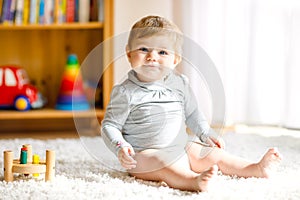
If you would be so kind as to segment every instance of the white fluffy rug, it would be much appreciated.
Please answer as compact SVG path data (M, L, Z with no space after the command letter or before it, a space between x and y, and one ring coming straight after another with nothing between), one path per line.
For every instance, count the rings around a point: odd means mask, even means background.
M235 134L231 133L224 136L227 146L227 150L237 155L245 157L255 161L259 160L261 156L269 146L277 146L284 157L276 175L270 180L253 178L246 179L219 175L217 179L211 184L209 192L201 193L197 193L175 190L167 187L158 183L138 180L132 177L129 177L126 173L114 171L106 168L88 154L79 139L64 139L42 140L24 139L4 140L0 140L0 148L1 152L7 149L13 150L17 155L22 144L32 144L34 153L38 153L43 158L45 154L44 149L52 149L56 151L56 176L54 181L50 182L45 182L42 180L35 180L26 178L16 175L14 182L6 183L4 180L3 170L0 171L0 200L5 199L9 200L16 199L91 199L128 199L132 200L137 199L156 199L231 199L253 199L257 200L262 199L300 199L300 161L299 157L300 151L300 137L285 136L267 137L251 134ZM3 166L3 156L1 156L0 165Z

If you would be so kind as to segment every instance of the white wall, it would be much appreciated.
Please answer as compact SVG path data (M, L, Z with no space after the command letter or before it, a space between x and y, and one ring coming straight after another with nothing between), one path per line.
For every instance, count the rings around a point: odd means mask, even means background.
M114 50L118 52L115 53L116 56L114 64L114 82L117 83L123 80L127 76L127 72L130 68L130 67L125 56L125 47L127 39L127 33L135 22L141 18L147 15L159 15L167 18L173 20L173 0L114 0L115 4L114 17L114 34L116 38L115 41L116 49Z

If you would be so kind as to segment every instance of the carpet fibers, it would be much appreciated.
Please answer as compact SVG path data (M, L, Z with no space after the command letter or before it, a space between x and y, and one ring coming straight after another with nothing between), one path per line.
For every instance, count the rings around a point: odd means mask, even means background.
M265 152L268 147L277 146L282 154L284 158L276 173L271 179L248 178L248 179L227 176L220 174L210 185L208 192L199 193L176 190L159 183L139 180L129 176L124 172L112 170L104 166L87 152L79 139L54 139L48 140L26 139L12 139L0 140L0 149L2 153L5 150L13 150L15 155L19 154L19 150L22 144L31 144L33 148L33 153L39 154L41 158L45 158L45 149L53 149L56 153L56 176L53 182L44 182L42 173L37 180L30 177L25 177L19 174L15 174L15 182L6 183L4 180L4 174L2 169L0 172L0 199L6 200L19 199L110 199L149 199L153 200L160 199L231 199L253 199L257 200L262 199L300 199L300 161L299 157L300 151L300 138L289 136L277 136L267 137L254 134L241 134L229 133L224 136L227 151L254 161L258 161ZM3 170L3 154L1 155L0 164ZM92 140L89 137L85 140Z

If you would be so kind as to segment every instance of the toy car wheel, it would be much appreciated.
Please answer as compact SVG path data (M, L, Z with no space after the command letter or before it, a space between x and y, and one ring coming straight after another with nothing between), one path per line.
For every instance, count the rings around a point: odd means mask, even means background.
M14 106L16 110L23 111L29 110L30 108L30 103L27 97L23 96L19 96L15 99L14 104Z

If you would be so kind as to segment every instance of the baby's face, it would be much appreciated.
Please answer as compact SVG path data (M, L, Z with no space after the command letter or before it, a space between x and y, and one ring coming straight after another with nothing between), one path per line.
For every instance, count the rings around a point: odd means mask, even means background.
M132 68L137 72L137 75L140 81L147 82L151 82L163 79L170 71L174 69L180 60L180 58L174 54L175 48L174 42L166 35L156 35L148 37L137 39L133 41L131 45L131 49L127 48L127 56Z

